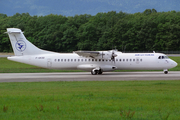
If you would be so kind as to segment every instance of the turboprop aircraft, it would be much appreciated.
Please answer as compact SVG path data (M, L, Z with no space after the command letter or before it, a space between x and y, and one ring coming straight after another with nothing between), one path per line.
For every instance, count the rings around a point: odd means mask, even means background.
M66 70L78 69L87 71L91 72L92 75L101 74L104 72L118 70L163 70L165 74L167 74L169 69L174 67L178 65L177 64L176 62L168 58L165 54L159 53L123 53L116 50L102 51L75 51L72 53L59 53L43 50L38 48L28 41L21 30L17 28L7 28L7 32L6 32L9 36L10 40L15 56L8 57L9 60L15 61L28 64L37 66L50 69L68 69Z

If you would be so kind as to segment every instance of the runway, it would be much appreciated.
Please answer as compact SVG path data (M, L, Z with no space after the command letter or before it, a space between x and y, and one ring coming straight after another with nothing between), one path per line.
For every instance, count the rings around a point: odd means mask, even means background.
M56 81L123 81L142 80L180 80L180 71L169 71L169 73L168 74L164 74L163 71L160 71L156 72L105 72L101 75L91 75L90 72L70 72L52 73L0 73L0 82L39 82Z

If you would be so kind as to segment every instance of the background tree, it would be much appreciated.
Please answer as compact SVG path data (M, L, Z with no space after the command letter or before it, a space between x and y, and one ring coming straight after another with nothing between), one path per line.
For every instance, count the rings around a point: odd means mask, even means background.
M122 51L179 51L180 49L180 12L173 11L165 12L158 12L154 9L146 9L144 12L131 14L125 13L121 11L118 13L115 11L111 11L107 13L99 13L93 16L87 14L81 15L77 15L70 17L59 15L55 15L51 14L46 16L30 16L29 13L17 13L12 16L8 16L5 14L0 14L0 52L12 52L12 48L8 36L3 32L6 32L6 28L20 28L24 33L27 39L38 47L44 49L59 52L71 52L77 50L107 50L116 48Z

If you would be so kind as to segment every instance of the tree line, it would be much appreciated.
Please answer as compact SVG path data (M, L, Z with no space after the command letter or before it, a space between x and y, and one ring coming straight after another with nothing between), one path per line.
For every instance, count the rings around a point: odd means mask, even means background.
M20 28L24 33L27 39L38 47L42 49L59 52L70 52L78 50L108 50L116 48L120 51L125 51L123 50L132 51L180 51L180 12L173 11L165 12L158 12L154 9L146 9L144 12L140 13L129 14L121 11L118 13L114 11L111 11L107 13L99 13L93 16L87 14L81 15L77 15L68 17L60 15L56 15L52 14L45 16L32 16L28 13L16 14L12 16L8 16L5 14L0 14L0 52L12 52L12 48L8 36L3 32L6 32L6 28Z

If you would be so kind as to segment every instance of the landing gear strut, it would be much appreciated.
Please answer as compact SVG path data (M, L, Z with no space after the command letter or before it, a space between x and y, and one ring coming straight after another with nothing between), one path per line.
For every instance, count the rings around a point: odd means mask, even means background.
M164 74L168 74L168 69L164 69Z

